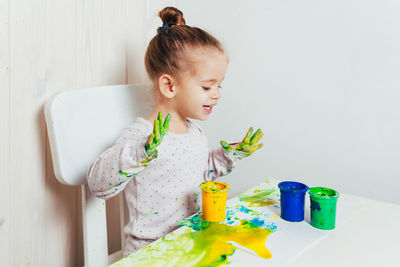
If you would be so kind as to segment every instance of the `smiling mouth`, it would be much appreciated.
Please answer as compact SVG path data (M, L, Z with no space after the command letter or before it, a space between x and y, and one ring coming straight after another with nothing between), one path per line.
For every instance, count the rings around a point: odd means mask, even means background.
M204 110L208 113L211 113L212 111L213 106L207 105L203 105Z

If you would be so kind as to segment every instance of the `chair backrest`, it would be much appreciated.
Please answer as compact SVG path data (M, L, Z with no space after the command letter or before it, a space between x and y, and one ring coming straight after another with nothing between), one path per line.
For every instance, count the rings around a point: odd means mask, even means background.
M136 117L148 115L150 110L146 102L151 87L148 85L118 85L65 91L57 94L52 97L46 102L45 111L45 115L47 124L55 175L58 180L62 183L70 185L77 185L86 184L86 172L91 163L98 156L105 150L112 145L121 132L121 130L134 121Z
M48 99L45 106L45 115L55 175L61 183L69 185L82 185L82 208L85 266L101 267L113 262L121 257L122 251L117 252L109 256L108 254L105 203L103 199L99 199L89 192L86 182L87 171L91 163L105 150L113 144L125 127L132 123L139 116L148 116L150 109L148 103L151 98L150 85L118 85L65 91L57 94ZM124 219L122 195L121 193L120 198L121 229L123 229ZM125 235L121 232L122 249L124 249Z

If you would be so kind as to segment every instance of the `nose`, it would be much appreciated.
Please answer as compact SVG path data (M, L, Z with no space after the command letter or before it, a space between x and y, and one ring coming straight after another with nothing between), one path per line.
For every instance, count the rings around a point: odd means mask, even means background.
M218 86L215 90L212 90L212 94L211 97L213 100L217 100L221 98L220 88L219 90Z

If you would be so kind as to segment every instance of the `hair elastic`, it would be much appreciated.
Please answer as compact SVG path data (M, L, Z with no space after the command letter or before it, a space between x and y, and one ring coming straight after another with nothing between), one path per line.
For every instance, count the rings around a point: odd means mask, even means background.
M171 27L169 26L167 27L167 24L163 24L162 27L162 28L166 28L166 26L170 31Z

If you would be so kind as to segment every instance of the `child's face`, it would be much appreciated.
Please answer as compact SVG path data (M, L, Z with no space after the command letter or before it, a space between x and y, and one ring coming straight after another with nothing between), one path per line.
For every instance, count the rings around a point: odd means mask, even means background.
M177 84L176 99L178 107L178 111L183 118L191 118L201 120L206 120L211 113L213 108L218 102L221 96L220 91L220 87L225 75L228 63L227 56L216 49L201 50L203 49L197 49L194 54L195 63L193 63L194 71L180 79Z

